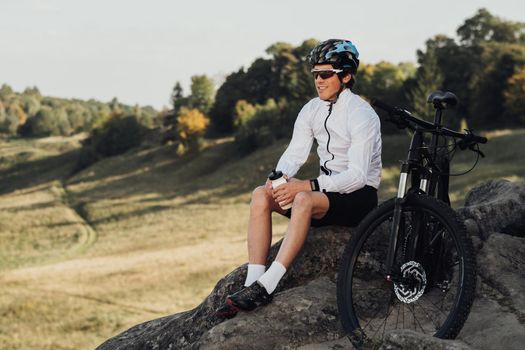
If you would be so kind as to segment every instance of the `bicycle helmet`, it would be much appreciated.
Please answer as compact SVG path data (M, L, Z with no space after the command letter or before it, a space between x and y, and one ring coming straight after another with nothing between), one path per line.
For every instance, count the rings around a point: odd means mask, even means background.
M359 54L354 44L350 40L336 39L329 39L318 44L310 53L308 57L309 62L313 69L313 67L318 64L331 64L334 69L341 69L352 74L355 74L359 65L359 61L358 58Z

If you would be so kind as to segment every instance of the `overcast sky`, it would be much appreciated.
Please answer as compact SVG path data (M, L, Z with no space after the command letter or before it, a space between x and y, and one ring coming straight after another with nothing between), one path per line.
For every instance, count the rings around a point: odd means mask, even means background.
M188 1L170 0L0 0L0 84L7 83L18 91L36 85L44 95L61 97L94 98L107 102L114 97L127 104L151 105L158 108L168 104L172 87L178 80L188 90L191 75L206 74L220 82L222 77L243 66L248 67L254 59L265 55L265 49L279 40L297 45L308 38L325 39L336 37L351 39L359 49L362 62L375 63L384 60L393 62L414 61L416 50L424 47L424 41L437 34L455 35L456 28L467 18L474 15L479 8L486 7L492 14L514 21L525 21L525 0L451 0L429 1L419 0L379 1L375 0L357 1L263 0L192 0Z

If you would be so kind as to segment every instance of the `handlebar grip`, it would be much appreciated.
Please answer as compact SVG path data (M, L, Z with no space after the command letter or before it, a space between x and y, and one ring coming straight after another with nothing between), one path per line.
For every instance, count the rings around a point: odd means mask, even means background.
M473 139L475 142L483 144L486 144L487 142L488 141L486 137L478 136L474 136Z

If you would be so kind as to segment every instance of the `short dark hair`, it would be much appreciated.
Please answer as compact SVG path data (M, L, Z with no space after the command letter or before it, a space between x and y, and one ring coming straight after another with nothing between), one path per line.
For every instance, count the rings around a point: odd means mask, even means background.
M351 74L351 78L350 81L344 84L346 88L348 88L351 90L353 86L355 83L355 73L353 73L349 71L345 71L338 74L338 76L341 82L342 82L342 80L347 74Z

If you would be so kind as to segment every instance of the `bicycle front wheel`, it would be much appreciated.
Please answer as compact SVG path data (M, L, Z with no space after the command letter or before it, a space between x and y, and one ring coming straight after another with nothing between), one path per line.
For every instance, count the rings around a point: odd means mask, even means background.
M354 345L359 349L365 348L370 349L378 348L387 332L396 329L408 329L442 338L455 338L461 329L468 315L474 298L476 265L472 245L463 223L452 209L435 198L420 194L410 194L405 198L400 222L397 247L395 252L393 280L387 281L386 260L394 210L394 199L385 202L369 214L360 224L345 250L338 273L337 292L338 309L343 327Z

